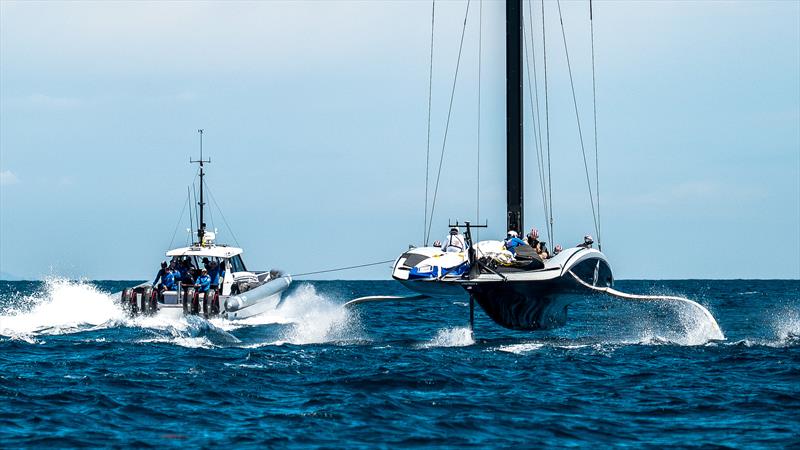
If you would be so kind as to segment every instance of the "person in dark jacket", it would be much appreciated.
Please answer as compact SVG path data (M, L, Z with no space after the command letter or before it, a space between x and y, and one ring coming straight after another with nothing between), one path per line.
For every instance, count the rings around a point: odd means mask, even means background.
M591 235L588 235L584 236L584 242L580 244L576 245L576 247L579 247L588 249L592 248L593 240L593 239Z
M549 253L546 247L546 243L539 240L539 233L536 228L532 228L530 233L527 236L527 242L536 252L542 260L546 259L550 257Z
M211 261L209 265L208 274L211 280L211 289L218 289L220 283L224 278L225 273L220 264L216 261Z
M166 261L161 262L161 267L156 276L152 284L152 286L157 288L158 286L159 281L162 280L167 270L167 265Z
M181 283L184 285L194 285L194 277L192 273L194 268L194 267L191 261L187 256L179 263L178 269L180 276L179 278Z

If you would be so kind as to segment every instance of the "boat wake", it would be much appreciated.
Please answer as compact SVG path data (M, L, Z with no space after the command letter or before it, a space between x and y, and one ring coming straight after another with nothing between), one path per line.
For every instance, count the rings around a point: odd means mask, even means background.
M65 334L117 325L125 321L125 315L108 294L87 283L54 278L46 280L43 289L30 295L25 295L11 300L0 312L0 335L12 338L31 341L38 335L52 335Z
M139 329L146 335L134 341L142 343L166 343L193 348L227 347L234 346L256 347L271 345L294 344L299 345L358 340L359 326L357 315L317 292L311 284L301 284L279 305L276 300L274 310L243 320L233 321L221 318L206 319L196 316L169 318L154 316L128 317L120 307L115 296L100 290L90 283L53 278L46 280L42 288L31 295L21 295L3 302L5 306L0 308L0 336L38 344L43 337L118 328ZM239 338L235 334L252 334L246 329L263 328L272 331L255 336L256 343Z
M342 307L339 303L321 294L310 284L301 284L286 297L276 309L244 320L232 322L221 319L212 319L212 323L219 321L228 322L222 326L234 327L267 325L272 324L283 324L288 325L276 340L250 345L248 347L289 344L301 345L360 340L361 332L357 315L350 310Z
M237 347L251 348L278 345L302 345L332 343L357 343L368 341L356 310L342 307L340 299L330 298L311 284L303 283L291 290L281 304L261 315L238 321L215 318L209 320L196 316L171 319L154 316L129 318L118 305L117 298L87 282L78 282L54 278L46 281L38 291L28 295L14 294L0 298L0 338L36 343L42 343L46 337L119 328L130 330L134 335L120 338L132 343L161 343L193 348ZM524 353L547 347L577 348L590 346L663 345L685 346L722 345L789 347L800 345L800 312L792 309L777 310L763 317L762 336L737 337L729 342L720 342L724 337L715 320L711 323L704 307L701 311L693 303L668 301L622 302L610 300L609 308L623 308L619 311L607 311L599 319L595 311L575 310L576 314L586 318L575 322L581 337L563 337L556 341L532 339L494 347L499 350ZM472 334L466 326L440 329L429 341L415 344L416 348L459 347L475 345ZM574 335L575 327L563 330ZM105 334L103 340L116 339Z

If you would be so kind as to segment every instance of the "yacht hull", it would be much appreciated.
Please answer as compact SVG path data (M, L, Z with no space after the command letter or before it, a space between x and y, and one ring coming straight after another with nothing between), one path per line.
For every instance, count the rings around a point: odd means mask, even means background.
M595 293L576 280L572 273L591 286L610 287L613 283L613 275L610 267L603 254L594 250L587 251L583 250L572 254L563 266L542 271L525 273L521 272L504 274L506 281L494 274L482 274L474 279L461 282L461 285L494 322L506 328L517 330L541 330L554 328L564 325L567 319L568 305Z
M429 297L461 297L465 296L464 289L456 283L456 280L449 281L435 280L411 280L395 279L398 281L404 286L410 290Z

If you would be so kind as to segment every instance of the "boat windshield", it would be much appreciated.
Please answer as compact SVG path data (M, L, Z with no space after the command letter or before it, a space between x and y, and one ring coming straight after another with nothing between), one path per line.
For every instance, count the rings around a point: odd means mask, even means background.
M239 254L230 259L232 272L243 272L247 271L247 270Z

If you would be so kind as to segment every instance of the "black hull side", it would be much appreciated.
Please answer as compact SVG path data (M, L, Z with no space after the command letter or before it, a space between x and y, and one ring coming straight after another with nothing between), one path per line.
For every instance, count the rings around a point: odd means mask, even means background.
M548 280L534 281L501 281L465 283L463 286L478 304L494 322L506 328L517 330L539 330L555 328L565 324L567 317L567 308L570 303L580 299L581 295L590 295L594 293L581 285L567 272L563 276ZM600 286L611 286L613 282L612 271L604 259L588 258L571 267L572 272L588 284Z

